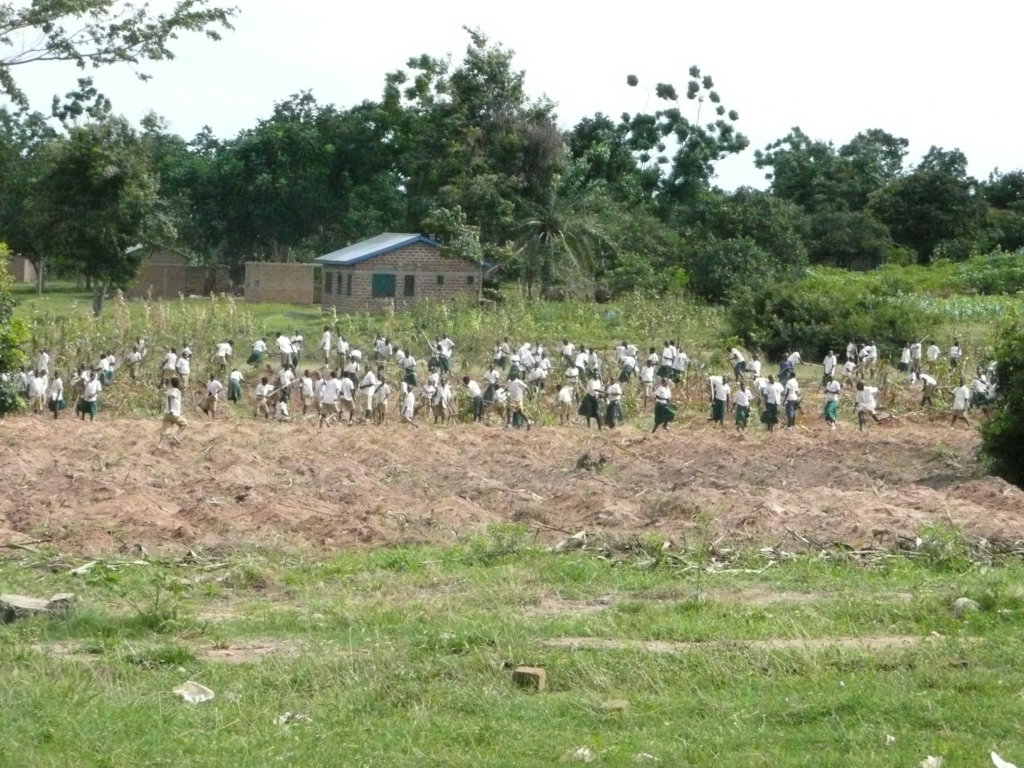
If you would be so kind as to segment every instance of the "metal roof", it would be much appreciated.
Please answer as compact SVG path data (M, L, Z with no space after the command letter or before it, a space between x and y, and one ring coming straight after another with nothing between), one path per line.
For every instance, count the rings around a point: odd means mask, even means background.
M384 233L318 257L314 261L319 264L336 265L352 265L411 244L422 242L437 247L441 247L439 243L430 238L420 234L406 233Z

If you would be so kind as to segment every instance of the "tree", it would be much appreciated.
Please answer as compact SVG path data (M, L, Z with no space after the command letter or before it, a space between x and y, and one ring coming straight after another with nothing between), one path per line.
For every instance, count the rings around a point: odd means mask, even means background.
M941 244L962 244L949 252L969 251L981 232L985 210L984 202L976 193L976 181L966 175L966 157L958 150L949 153L933 146L913 172L896 179L871 195L868 207L870 212L888 227L894 241L915 251L920 264L928 264Z
M28 258L35 265L39 278L38 289L42 290L44 270L43 254L35 250L29 227L27 198L39 148L55 137L56 133L41 113L21 110L14 113L0 108L0 237L15 254Z
M765 177L771 180L773 193L796 203L810 213L863 210L871 193L901 175L908 141L879 129L863 131L837 150L832 143L812 139L796 126L784 137L755 152L755 166L770 170Z
M404 188L409 222L416 226L436 207L461 208L470 222L480 227L481 242L499 244L515 239L520 224L532 206L544 206L554 177L563 170L566 156L564 139L556 123L553 103L547 99L529 99L525 89L525 72L513 69L514 52L491 42L481 31L466 29L471 39L462 63L453 68L450 61L424 55L408 60L408 70L387 75L383 105L391 117L400 174L399 184Z
M658 191L665 204L674 204L692 200L709 187L714 174L714 164L728 155L742 152L749 144L748 139L734 127L740 116L735 110L726 110L710 76L702 73L698 66L690 66L685 99L696 102L696 108L691 117L684 116L676 88L671 83L657 83L654 95L673 106L648 114L622 115L622 121L628 137L627 143L639 160L642 168L658 168L661 177ZM713 106L714 117L706 122L707 116L702 114L706 103ZM626 83L632 87L640 86L639 79L634 75L629 75Z
M810 263L852 269L872 269L884 263L892 252L893 246L887 227L864 211L824 211L810 216L808 231L805 239Z
M133 246L167 242L174 234L159 205L157 182L137 134L124 118L109 117L102 121L71 127L67 136L52 140L40 152L41 171L29 190L30 226L37 251L57 255L63 262L94 282L93 312L100 314L107 287L125 288L136 274L141 262L142 250Z
M982 427L982 450L991 463L993 471L1009 482L1024 488L1024 467L1019 454L1024 441L1024 318L1018 316L1007 322L999 332L994 355L998 384L991 417Z
M209 7L209 0L179 0L168 13L156 13L147 1L139 4L121 0L31 0L20 7L10 3L0 4L0 90L18 106L27 107L28 99L17 83L14 73L16 67L35 62L56 61L72 62L82 69L120 63L139 66L142 62L171 59L174 55L168 44L182 32L200 32L214 40L220 39L220 30L231 29L230 19L238 12L232 8ZM148 79L148 75L138 71L139 78Z
M748 188L741 188L732 194L708 193L689 209L681 226L688 234L689 245L684 251L683 263L690 278L690 286L697 295L711 301L730 299L737 287L756 281L787 279L799 273L807 265L807 253L802 238L804 215L797 206L765 192Z

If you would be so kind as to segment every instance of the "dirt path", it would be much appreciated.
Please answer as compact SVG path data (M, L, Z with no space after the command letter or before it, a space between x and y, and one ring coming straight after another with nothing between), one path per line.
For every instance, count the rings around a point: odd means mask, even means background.
M0 545L48 537L61 551L81 555L136 551L139 544L153 554L252 545L323 550L411 541L449 541L494 523L517 522L535 528L544 542L581 529L623 536L656 533L684 542L703 527L721 544L799 544L798 535L818 544L891 545L897 536L913 537L926 523L955 524L975 534L992 538L1024 539L1024 493L980 471L974 459L977 435L936 423L910 423L860 434L850 428L829 432L817 425L787 433L715 431L698 421L652 437L628 427L613 433L573 428L538 428L528 433L468 425L446 428L340 427L320 433L306 423L194 422L181 448L158 448L155 421L101 419L95 423L23 417L2 422L0 452L4 492L0 502ZM605 465L597 472L576 469L576 461L587 450L605 456Z

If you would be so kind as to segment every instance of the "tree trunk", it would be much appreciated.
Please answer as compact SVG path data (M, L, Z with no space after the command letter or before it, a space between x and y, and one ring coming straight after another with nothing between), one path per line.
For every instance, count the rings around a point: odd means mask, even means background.
M45 259L44 257L40 256L37 265L37 294L42 295L43 291L44 281Z
M94 284L93 303L93 308L94 316L99 317L103 308L105 296L105 283L97 279Z

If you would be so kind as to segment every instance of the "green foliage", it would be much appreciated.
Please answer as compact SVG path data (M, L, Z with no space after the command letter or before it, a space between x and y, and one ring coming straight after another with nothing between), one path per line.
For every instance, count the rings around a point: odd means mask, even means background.
M5 244L0 241L0 417L19 410L24 406L17 393L13 376L26 362L23 346L27 338L26 328L22 321L13 317L15 299L11 292L11 278L6 268L9 252Z
M983 452L990 462L994 471L1008 481L1024 488L1024 464L1021 460L1021 448L1024 444L1024 316L1018 314L1005 322L998 335L994 355L997 368L998 387L991 417L982 427Z
M868 208L877 219L887 225L895 242L913 249L917 254L919 263L928 264L933 257L940 258L944 255L936 250L945 243L946 257L965 258L971 254L983 230L985 209L984 203L975 193L975 181L966 176L966 159L957 151L947 153L934 147L913 172L897 179L871 195Z
M954 280L959 284L977 293L990 295L1015 293L1024 290L1024 253L996 253L983 256L977 256L969 260L955 265Z
M803 215L796 206L767 193L742 187L730 196L708 195L687 216L692 238L684 250L683 263L690 277L690 289L698 296L710 301L721 301L735 294L739 288L760 281L786 280L798 275L806 265L806 250L801 237Z
M810 216L807 244L810 263L853 269L871 269L890 261L890 255L894 248L887 227L866 213L857 211L826 211Z
M67 137L51 140L41 150L41 171L31 188L28 214L32 238L37 252L58 255L64 264L96 282L97 291L93 310L99 315L106 287L125 288L134 277L141 263L142 249L133 249L136 245L167 242L173 229L158 205L158 184L147 156L134 129L122 118L109 117L104 120L70 128Z
M622 124L627 136L627 145L640 162L642 168L653 168L658 179L657 190L660 199L667 203L689 202L707 190L714 175L714 163L732 154L742 152L749 144L748 139L734 127L740 116L735 110L726 110L710 76L701 74L699 67L690 66L685 98L697 104L690 116L684 115L677 91L670 83L655 84L655 96L673 105L650 114L624 114ZM640 85L638 78L630 75L626 83L634 88ZM701 115L706 105L714 111L715 116Z
M733 332L751 348L759 349L774 357L793 349L801 350L809 361L821 356L830 349L839 350L851 339L875 341L883 357L896 354L909 339L921 339L931 332L938 317L927 311L893 297L892 282L887 290L882 279L853 279L849 274L838 270L813 270L805 278L789 283L765 282L751 287L737 297L730 306L729 315Z
M230 21L237 11L230 8L209 7L209 0L181 0L167 13L154 13L149 5L116 4L108 0L33 0L27 3L8 3L0 5L0 90L19 106L27 107L28 99L15 80L12 70L14 66L38 61L70 61L82 69L120 63L136 65L144 61L158 61L174 58L168 44L183 32L201 32L211 39L218 40L222 29L231 29Z

